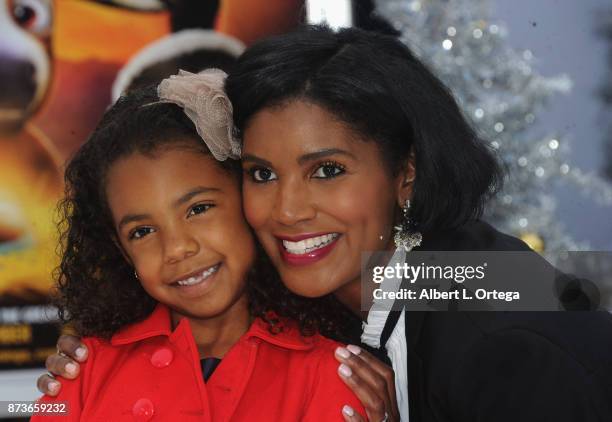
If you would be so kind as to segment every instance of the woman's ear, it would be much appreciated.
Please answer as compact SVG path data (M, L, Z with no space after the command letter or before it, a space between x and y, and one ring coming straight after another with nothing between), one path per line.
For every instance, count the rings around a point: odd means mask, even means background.
M403 164L399 173L396 179L397 187L397 203L400 208L404 207L406 200L411 200L412 198L414 186L414 182L416 178L416 162L414 150L412 147L409 157Z

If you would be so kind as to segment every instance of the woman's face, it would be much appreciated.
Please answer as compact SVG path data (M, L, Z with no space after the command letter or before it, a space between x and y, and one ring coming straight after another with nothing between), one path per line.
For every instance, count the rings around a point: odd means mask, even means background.
M180 315L196 318L209 318L221 315L237 306L247 306L244 291L246 275L253 263L255 252L254 239L242 213L239 181L219 167L212 157L186 148L178 149L163 149L150 156L135 153L114 163L108 172L106 191L119 242L127 258L134 265L143 288L156 300L167 305Z
M348 284L359 280L362 252L388 249L392 247L392 230L398 202L398 181L385 166L376 143L359 139L355 133L323 108L307 102L296 100L281 106L264 109L254 116L245 130L243 150L243 202L246 216L287 287L295 293L309 297L317 297L337 291Z

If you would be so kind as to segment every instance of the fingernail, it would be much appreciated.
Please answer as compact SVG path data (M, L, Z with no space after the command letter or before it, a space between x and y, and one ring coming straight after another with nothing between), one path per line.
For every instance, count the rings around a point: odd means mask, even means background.
M352 371L351 368L344 364L341 364L339 367L339 371L341 374L342 375L346 377L350 377L352 375Z
M344 405L342 411L344 414L350 417L354 416L355 411L354 410L351 406L347 405Z
M80 359L84 358L86 354L86 351L84 347L78 347L75 352L76 357Z
M66 363L65 369L68 373L73 374L75 374L77 369L76 365L72 363L68 363L67 365Z
M349 358L350 356L350 352L346 349L342 347L338 347L336 350L336 354L341 357L345 359Z
M345 347L349 350L349 351L355 355L359 355L361 352L361 348L355 345L349 345Z

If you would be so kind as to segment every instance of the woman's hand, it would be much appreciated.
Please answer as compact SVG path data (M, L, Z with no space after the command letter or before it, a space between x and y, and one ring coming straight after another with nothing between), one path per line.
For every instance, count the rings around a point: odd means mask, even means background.
M57 353L47 357L45 365L50 374L42 374L37 381L37 388L43 393L50 396L55 396L59 393L61 386L60 381L56 380L51 374L61 376L65 378L73 379L79 376L79 362L84 362L87 358L87 347L81 343L79 337L68 335L62 335L57 342Z
M355 345L349 345L345 348L339 346L334 355L341 364L338 370L339 375L355 394L365 407L369 422L380 422L384 420L391 422L396 422L400 421L396 398L393 370L366 351ZM362 417L356 412L352 411L347 405L343 410L343 415L346 421L355 422L363 421Z

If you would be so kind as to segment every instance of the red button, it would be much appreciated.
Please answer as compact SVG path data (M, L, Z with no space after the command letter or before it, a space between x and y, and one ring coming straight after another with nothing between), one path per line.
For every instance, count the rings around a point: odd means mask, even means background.
M169 348L163 347L156 350L152 355L150 360L152 365L157 368L163 368L169 366L173 359L173 351Z
M143 422L148 421L153 418L154 412L154 406L151 400L147 398L140 398L134 405L132 409L133 415L136 421Z

